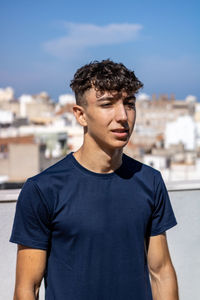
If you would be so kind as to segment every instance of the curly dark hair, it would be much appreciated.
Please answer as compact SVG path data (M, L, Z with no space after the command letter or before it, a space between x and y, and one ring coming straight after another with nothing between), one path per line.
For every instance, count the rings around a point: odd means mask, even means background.
M71 83L70 86L75 93L76 103L79 105L85 105L86 103L85 99L83 99L83 95L85 91L93 87L98 91L102 92L109 91L118 91L116 92L124 91L128 93L133 93L133 94L137 93L139 89L143 87L143 83L135 76L134 72L128 69L121 63L116 63L108 59L100 61L94 61L90 63L85 65L77 70Z

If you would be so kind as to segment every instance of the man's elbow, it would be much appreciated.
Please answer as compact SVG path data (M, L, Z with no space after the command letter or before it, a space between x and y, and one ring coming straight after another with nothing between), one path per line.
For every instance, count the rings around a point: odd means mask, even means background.
M149 265L149 271L151 279L155 281L160 281L171 280L172 278L176 278L176 275L175 270L171 262L167 262L169 263L153 266L155 267L150 267Z
M36 284L32 286L34 287L17 286L15 288L14 296L13 300L27 300L27 299L31 300L35 300L39 299L39 296L40 284Z

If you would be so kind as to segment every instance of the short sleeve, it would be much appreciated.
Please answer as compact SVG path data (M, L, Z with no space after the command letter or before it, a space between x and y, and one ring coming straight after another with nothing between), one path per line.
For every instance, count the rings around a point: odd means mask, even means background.
M17 202L16 209L12 231L10 239L10 242L21 244L25 246L46 250L48 249L49 242L50 238L50 212L47 204L43 196L36 183L29 178L24 185L21 191Z
M166 187L161 175L160 171L156 177L155 176L154 197L154 206L151 220L150 229L149 227L150 236L154 236L162 233L176 225L177 223L172 207Z

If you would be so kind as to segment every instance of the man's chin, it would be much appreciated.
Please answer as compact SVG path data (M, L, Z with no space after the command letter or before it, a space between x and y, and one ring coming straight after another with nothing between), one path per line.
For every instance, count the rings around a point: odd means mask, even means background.
M122 140L123 139L115 141L115 143L113 143L112 147L115 149L119 149L124 148L127 144L129 140L130 139L126 139Z

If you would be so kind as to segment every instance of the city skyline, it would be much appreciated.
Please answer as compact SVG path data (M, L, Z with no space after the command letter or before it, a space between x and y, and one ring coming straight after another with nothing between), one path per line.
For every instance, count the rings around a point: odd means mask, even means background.
M89 0L82 2L50 1L34 2L21 0L23 1L10 3L2 0L0 5L2 14L0 30L2 42L0 50L1 63L0 78L0 89L9 86L14 88L17 97L24 93L35 94L45 90L55 101L60 94L71 93L69 86L71 80L76 69L84 64L94 60L99 60L109 58L118 62L122 62L128 67L134 70L136 74L144 84L143 92L149 95L155 94L175 94L176 99L184 99L189 95L195 95L199 101L200 96L199 75L200 64L199 39L199 32L200 24L198 13L200 6L199 1L180 1L161 3L157 1L149 2L144 0L135 3L127 0L117 4L113 1L103 1L95 3Z

